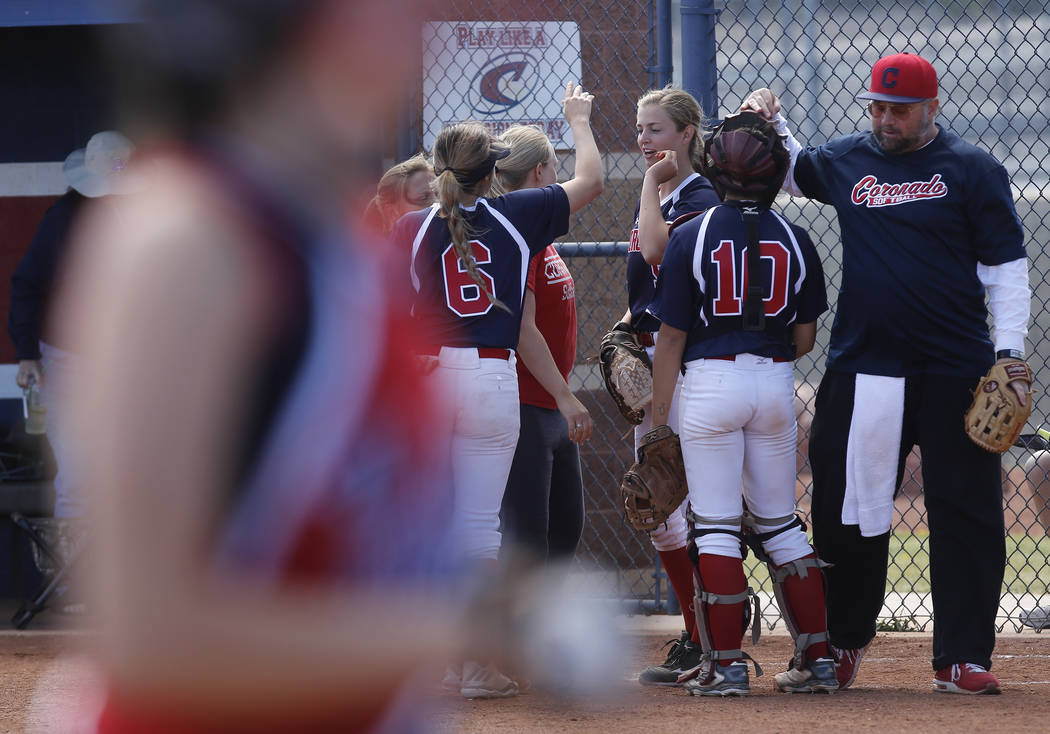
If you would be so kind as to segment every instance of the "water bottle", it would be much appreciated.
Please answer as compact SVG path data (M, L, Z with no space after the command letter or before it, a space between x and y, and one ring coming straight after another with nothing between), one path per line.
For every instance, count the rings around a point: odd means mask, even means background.
M46 434L47 409L41 400L40 389L35 380L31 380L25 392L26 414L25 432L30 435L42 435Z

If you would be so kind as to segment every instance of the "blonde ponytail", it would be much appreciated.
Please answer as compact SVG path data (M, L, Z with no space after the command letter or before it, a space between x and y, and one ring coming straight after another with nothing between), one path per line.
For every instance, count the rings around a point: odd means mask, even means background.
M509 148L511 154L497 163L492 188L494 193L501 195L522 188L528 175L536 166L553 160L555 156L553 145L545 134L535 127L522 125L514 125L507 129L499 138L500 142Z
M490 161L493 151L493 140L487 129L479 123L458 123L444 128L437 137L434 148L434 165L437 176L436 185L439 208L438 216L446 220L453 245L460 261L471 279L492 304L510 313L514 312L490 291L480 273L469 243L476 235L460 211L460 195L466 193L480 196L488 192L480 190L480 181L471 181L471 174Z

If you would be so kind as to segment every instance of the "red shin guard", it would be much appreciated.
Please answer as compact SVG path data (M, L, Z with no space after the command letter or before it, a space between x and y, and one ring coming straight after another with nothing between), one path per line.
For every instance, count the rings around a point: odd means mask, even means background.
M783 584L785 593L795 619L799 633L818 633L826 630L825 598L822 573L817 569L808 567L805 579L793 573L785 577ZM828 657L827 642L819 642L811 645L806 652L806 660L810 661L823 657ZM816 558L816 554L812 553L804 558Z
M734 595L743 593L748 589L742 559L711 554L700 554L699 559L699 571L704 591L721 595ZM712 645L715 650L735 650L741 647L744 633L743 624L744 602L729 604L707 604L705 610L708 628L710 632ZM718 660L720 664L727 665L737 659Z

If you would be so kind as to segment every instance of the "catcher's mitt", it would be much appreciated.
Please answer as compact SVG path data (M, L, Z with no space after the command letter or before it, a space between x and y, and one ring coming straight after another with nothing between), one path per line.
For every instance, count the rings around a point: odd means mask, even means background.
M652 365L645 350L638 342L629 325L619 321L601 340L599 354L599 362L606 388L623 416L634 425L640 424L644 416L643 407L652 401Z
M657 528L681 505L688 495L684 466L679 437L666 425L660 425L644 435L637 451L638 461L625 474L621 486L626 518L630 525L639 530L649 531Z
M1032 402L1030 396L1023 405L1009 383L1021 379L1031 385L1033 375L1029 366L1021 359L994 363L986 376L982 377L976 388L973 402L965 416L965 430L972 441L988 451L1003 453L1012 446L1019 436L1030 414Z

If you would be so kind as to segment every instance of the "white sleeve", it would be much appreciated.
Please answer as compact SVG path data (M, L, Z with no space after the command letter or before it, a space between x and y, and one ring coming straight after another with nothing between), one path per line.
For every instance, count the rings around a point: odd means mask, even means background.
M778 112L773 120L776 130L783 138L790 155L789 167L781 189L793 196L800 197L804 196L794 180L794 169L797 158L802 149L801 145L793 136L784 117Z
M977 274L988 293L988 307L993 319L993 342L997 351L1003 349L1014 349L1024 352L1031 306L1031 292L1029 286L1027 258L1022 258L994 266L977 264Z

